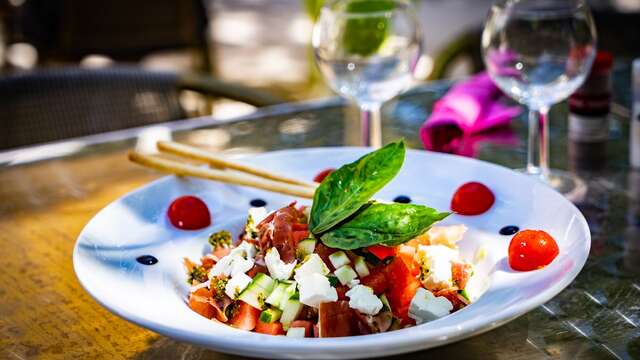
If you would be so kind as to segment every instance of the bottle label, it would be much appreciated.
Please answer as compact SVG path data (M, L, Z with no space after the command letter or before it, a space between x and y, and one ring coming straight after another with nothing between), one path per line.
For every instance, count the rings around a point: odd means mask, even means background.
M574 141L579 142L602 142L607 141L609 134L609 126L608 115L592 116L587 116L570 113L569 116L569 138Z

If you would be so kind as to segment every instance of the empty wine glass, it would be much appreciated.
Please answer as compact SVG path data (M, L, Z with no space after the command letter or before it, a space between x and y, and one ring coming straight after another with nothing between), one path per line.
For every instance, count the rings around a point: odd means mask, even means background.
M499 0L494 2L489 14L482 37L483 55L488 72L497 85L507 94L519 102L529 107L529 123L528 154L526 172L532 175L538 176L560 191L566 194L574 190L576 179L566 173L549 169L548 113L550 106L567 98L582 84L588 74L596 53L596 31L590 11L584 0Z
M382 104L400 93L411 85L416 64L420 54L420 31L414 8L409 2L401 0L335 0L326 2L314 27L312 42L316 61L331 88L342 96L356 103L360 108L362 144L366 146L381 147L381 124L380 109Z

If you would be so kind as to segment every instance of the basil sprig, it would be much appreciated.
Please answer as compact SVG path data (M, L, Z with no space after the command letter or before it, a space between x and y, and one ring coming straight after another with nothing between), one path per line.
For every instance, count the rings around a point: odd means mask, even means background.
M395 246L410 240L428 230L434 223L447 217L450 213L438 211L425 206L412 204L386 204L368 201L371 197L395 177L403 164L406 152L404 142L400 141L388 145L336 170L325 179L316 190L310 216L310 231L328 247L349 250L380 244L388 246Z
M427 231L434 223L447 217L450 213L444 212L439 212L435 209L420 205L408 204L390 204L374 203L357 213L354 217L322 235L321 240L326 246L346 250L350 250L379 244L389 246L396 246L406 242Z
M309 227L310 231L317 235L327 231L359 210L377 192L396 176L403 164L405 155L405 145L403 141L389 144L382 148L366 155L354 162L343 166L327 176L315 191L311 213Z

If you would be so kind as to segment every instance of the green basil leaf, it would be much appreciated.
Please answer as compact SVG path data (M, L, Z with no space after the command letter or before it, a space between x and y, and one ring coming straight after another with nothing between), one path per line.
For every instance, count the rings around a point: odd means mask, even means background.
M309 227L311 232L317 235L330 229L356 212L377 192L396 176L402 166L405 156L405 145L402 140L388 145L364 156L352 163L343 166L326 177L315 192L310 217Z
M336 228L329 231L321 236L321 240L326 246L346 250L350 250L379 244L389 246L396 246L408 241L425 232L436 222L445 218L451 214L447 212L441 213L434 209L425 206L412 204L389 204L373 203Z

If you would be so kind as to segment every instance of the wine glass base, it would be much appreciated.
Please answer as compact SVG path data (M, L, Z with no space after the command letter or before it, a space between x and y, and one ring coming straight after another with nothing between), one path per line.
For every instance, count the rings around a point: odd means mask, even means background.
M545 183L563 195L572 202L579 202L586 196L587 190L587 186L586 182L572 173L560 170L552 169L545 174L541 173L531 173L526 170L528 169L516 169L518 171L535 178Z

